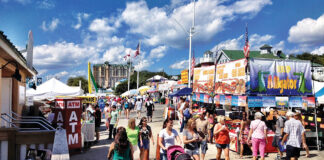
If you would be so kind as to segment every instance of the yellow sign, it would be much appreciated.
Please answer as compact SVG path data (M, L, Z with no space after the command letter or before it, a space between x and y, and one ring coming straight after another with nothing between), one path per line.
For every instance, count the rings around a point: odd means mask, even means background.
M317 118L317 122L321 122L321 118Z
M182 71L181 72L181 80L182 84L184 84L188 83L188 70L184 70Z
M82 98L82 103L96 103L97 101L97 97L87 96L78 96L78 98Z
M310 121L314 121L313 120L314 117L308 117L309 122Z

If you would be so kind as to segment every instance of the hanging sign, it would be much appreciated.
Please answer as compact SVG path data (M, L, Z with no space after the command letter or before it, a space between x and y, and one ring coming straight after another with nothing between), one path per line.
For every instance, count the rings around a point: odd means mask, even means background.
M301 107L299 108L303 107L302 101L302 97L289 97L289 107Z
M196 93L193 93L192 100L194 101L198 100L195 98L197 98Z
M221 105L225 105L225 96L224 95L220 95L220 103Z
M231 105L234 106L238 106L238 96L232 96L232 98Z
M262 107L263 106L262 101L262 97L258 96L249 96L248 99L248 107Z
M251 93L254 94L280 95L290 95L288 96L297 95L312 95L311 73L310 69L311 65L309 61L284 60L264 59L253 59L253 57L250 61L250 83Z
M279 107L288 107L288 97L277 97L275 98L276 102L276 106Z
M204 102L204 94L201 93L199 97L200 97L199 101L202 102Z
M225 105L230 106L231 106L232 98L232 96L225 96Z
M214 103L217 105L221 104L220 103L220 95L215 95L214 99Z
M182 70L181 73L181 83L184 84L188 84L188 70Z
M216 79L215 90L216 94L229 94L240 95L245 94L246 90L245 85L246 80L245 67L245 62L244 64L245 59L240 59L238 60L220 64L217 65L216 74Z
M314 108L315 106L315 97L302 97L303 108L312 107Z
M263 96L262 99L263 107L276 107L276 100L274 96Z
M193 92L204 93L211 94L214 90L213 86L214 88L213 82L214 84L214 78L215 66L210 66L206 67L194 68L194 73L193 88Z
M246 98L248 97L244 96L238 96L238 106L246 106Z

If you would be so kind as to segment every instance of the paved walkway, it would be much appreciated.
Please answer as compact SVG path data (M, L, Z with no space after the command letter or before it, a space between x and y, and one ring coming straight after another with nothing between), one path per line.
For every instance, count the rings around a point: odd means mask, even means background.
M104 124L101 125L100 139L99 143L96 144L90 147L92 148L82 153L71 155L71 160L105 160L108 152L109 146L112 141L108 141L108 132L104 130L106 128ZM150 155L150 159L155 159L156 155L156 145L157 135L162 128L163 118L163 105L156 105L155 111L153 117L153 122L149 123L152 129L155 143L154 146L151 142L150 149L151 147ZM300 159L315 160L324 160L324 151L310 150L310 158L305 158L305 153L306 152L302 151ZM214 144L208 144L208 149L205 160L214 159L216 158L216 148ZM128 123L127 118L126 120L123 114L121 120L120 118L119 126L123 126L126 127ZM239 155L237 153L230 151L230 159L239 159ZM276 153L271 153L264 159L274 160L276 156ZM174 123L174 127L178 132L180 127L176 120ZM134 159L139 159L139 150L134 153ZM244 159L252 159L252 156L245 156ZM131 117L136 117L135 112L131 113ZM136 123L139 123L139 120L136 120ZM145 116L144 112L141 116ZM222 155L223 160L224 159L224 155Z

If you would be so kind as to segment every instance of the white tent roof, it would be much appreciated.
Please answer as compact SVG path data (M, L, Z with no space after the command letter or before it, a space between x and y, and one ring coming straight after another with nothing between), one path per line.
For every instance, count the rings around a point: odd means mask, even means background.
M156 75L151 78L147 79L147 81L163 81L168 79L164 77L159 75Z
M83 90L81 88L77 87L71 87L58 80L54 78L51 79L45 82L39 86L37 86L36 90L32 89L28 89L26 92L26 95L27 97L32 96L34 97L34 100L53 99L55 99L56 96L79 96L83 94Z

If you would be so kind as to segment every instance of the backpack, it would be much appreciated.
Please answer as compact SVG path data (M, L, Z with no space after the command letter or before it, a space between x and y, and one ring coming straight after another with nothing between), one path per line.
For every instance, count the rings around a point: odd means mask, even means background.
M186 108L183 113L183 114L186 119L190 119L191 116L189 108Z

